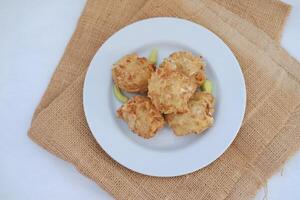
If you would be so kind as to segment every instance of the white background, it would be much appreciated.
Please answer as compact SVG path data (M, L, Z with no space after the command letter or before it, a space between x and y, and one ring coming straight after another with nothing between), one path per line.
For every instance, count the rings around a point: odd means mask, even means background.
M72 34L85 3L85 0L51 0L46 1L36 0L0 0L0 128L0 200L35 200L70 199L74 200L85 199L93 200L106 199L113 199L109 195L90 180L80 174L68 163L59 159L38 146L27 137L27 133L34 110L40 100ZM268 200L300 199L300 151L286 163L282 176L278 172L268 182ZM282 45L292 55L300 61L300 0L284 0L294 7L286 25L282 40ZM264 195L263 189L257 195L256 199L262 199Z

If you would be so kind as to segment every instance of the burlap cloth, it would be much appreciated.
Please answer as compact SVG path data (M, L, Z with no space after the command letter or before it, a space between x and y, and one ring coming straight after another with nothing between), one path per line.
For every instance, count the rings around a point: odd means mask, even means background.
M253 196L256 192L274 172L280 168L283 164L300 146L300 80L300 65L281 48L273 39L278 40L290 8L285 4L276 1L268 0L263 1L257 0L218 0L214 1L204 0L176 0L124 1L89 0L78 23L77 28L69 43L58 67L41 102L34 115L29 135L31 139L52 153L71 163L83 174L89 177L111 194L118 199L247 199ZM191 174L172 178L159 178L142 175L129 170L121 166L110 158L95 141L89 129L83 113L82 100L82 88L86 69L95 53L102 43L114 32L129 23L137 20L156 16L174 16L189 19L206 27L223 39L230 47L239 61L245 77L247 90L247 107L244 122L234 142L226 152L218 159L207 167Z

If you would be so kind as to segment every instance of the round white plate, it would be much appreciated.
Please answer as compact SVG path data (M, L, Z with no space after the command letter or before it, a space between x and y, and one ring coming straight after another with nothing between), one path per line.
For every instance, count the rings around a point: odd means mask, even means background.
M223 41L214 34L202 26L186 20L175 18L151 18L128 25L111 36L100 48L91 63L85 79L83 97L84 109L88 124L94 136L105 152L122 165L132 170L146 175L166 177L182 175L193 172L206 166L221 156L235 138L243 120L246 102L246 93L243 75L238 62L232 52ZM182 137L175 136L167 126L158 132L156 136L150 139L144 139L131 132L125 122L116 117L116 111L121 105L115 98L112 92L113 81L111 75L112 65L124 55L135 52L142 56L147 57L152 48L157 48L159 52L159 63L172 52L180 50L190 51L203 56L207 63L206 71L208 78L214 82L213 92L216 99L216 111L214 115L215 125L200 135L193 134Z

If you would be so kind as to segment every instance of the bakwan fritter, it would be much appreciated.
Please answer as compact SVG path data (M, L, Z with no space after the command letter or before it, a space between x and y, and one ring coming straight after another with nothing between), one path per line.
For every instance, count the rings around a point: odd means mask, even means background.
M148 95L151 99L152 102L155 106L161 112L165 114L176 113L182 113L188 111L187 103L194 93L198 85L188 77L182 73L176 70L172 70L167 68L158 68L152 75L148 83Z
M144 138L150 138L154 136L159 129L163 127L165 120L173 131L178 136L183 136L192 133L200 134L205 130L213 125L214 121L213 117L215 100L211 93L212 89L211 81L206 80L205 69L205 62L201 56L196 56L189 52L181 51L173 53L161 63L159 68L155 70L155 66L150 63L156 63L157 60L151 62L145 58L141 58L135 54L127 55L114 64L112 71L113 79L116 85L123 91L144 93L148 91L147 96L135 96L128 101L117 110L117 115L125 121L133 132ZM201 92L196 89L201 88Z
M192 53L188 52L181 51L173 53L161 63L160 68L167 68L176 69L179 71L192 78L199 86L202 85L206 78L204 68L205 70L205 63L202 57L203 56L194 56Z
M146 59L147 58L141 57L137 57L139 56L135 54L131 54L126 56L125 56L118 61L118 62L113 65L112 73L112 77L115 83L118 87L124 91L129 92L133 92L144 93L147 91L148 85L148 79L150 78L151 74L151 73L155 71L155 66Z
M188 108L189 108L188 112L181 114L172 114L166 115L166 120L169 125L172 129L176 135L181 136L186 135L190 133L194 133L198 134L202 132L213 125L214 120L213 117L215 101L213 96L207 92L196 92L188 103Z
M117 115L121 118L128 123L129 128L140 136L144 138L149 138L153 137L158 130L163 127L164 123L164 119L162 115L154 106L149 98L144 96L134 96L120 108L117 111Z

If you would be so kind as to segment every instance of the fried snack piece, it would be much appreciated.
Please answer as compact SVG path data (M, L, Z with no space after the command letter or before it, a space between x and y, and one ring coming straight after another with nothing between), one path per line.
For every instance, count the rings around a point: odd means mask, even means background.
M170 114L165 117L167 122L177 136L183 136L192 133L200 134L202 132L213 125L214 120L212 115L214 112L214 108L215 102L214 98L210 93L206 92L196 92L188 103L189 111L185 113L181 114Z
M149 80L148 85L148 95L151 99L156 108L165 114L174 113L182 113L188 111L187 102L191 98L197 87L196 83L194 82L188 77L182 73L176 70L172 70L167 68L161 68L163 69L158 69L154 72Z
M118 62L113 65L112 73L112 77L115 83L118 87L124 91L131 92L136 92L143 93L147 91L148 84L148 80L151 76L151 73L155 71L155 65L151 63L146 58L142 57L138 57L138 55L136 54L132 54L125 56L118 61Z
M195 56L190 52L179 51L173 53L161 63L160 68L166 68L177 69L182 72L186 75L190 77L194 80L195 80L198 85L202 85L202 83L206 80L204 68L205 68L205 63L202 57L203 56Z
M133 96L128 102L121 106L122 107L117 110L117 116L121 118L128 123L129 128L134 132L140 136L147 139L153 137L158 130L163 127L164 123L164 119L160 112L158 111L152 103L150 99L150 98L143 96Z

